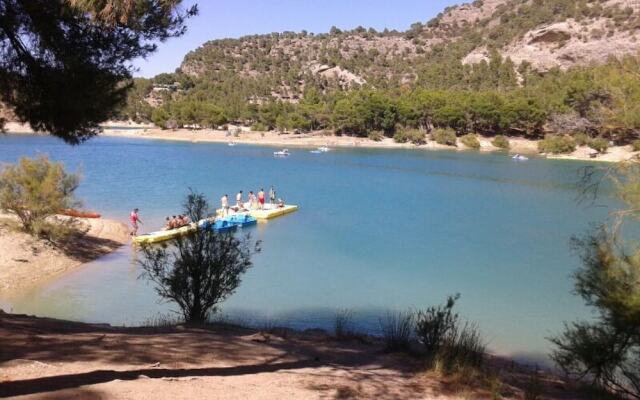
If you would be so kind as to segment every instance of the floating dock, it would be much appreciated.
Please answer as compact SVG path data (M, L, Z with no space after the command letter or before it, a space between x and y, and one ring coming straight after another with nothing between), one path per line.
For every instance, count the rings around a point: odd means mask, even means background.
M269 204L265 204L265 208L261 210L259 209L247 209L240 211L236 211L230 210L230 216L241 214L240 215L244 214L255 218L258 220L267 220L272 219L294 212L298 210L298 205L284 205L283 207L279 207L275 205ZM222 209L217 209L217 215L220 216L224 215Z
M161 231L157 231L146 234L136 236L132 239L134 244L147 244L158 243L193 233L199 229L197 225L192 223L192 224L178 228L174 229Z
M247 214L235 214L224 218L218 217L212 217L201 220L196 224L192 223L186 226L170 230L163 230L136 236L133 239L133 243L137 245L158 243L194 233L199 229L211 229L217 232L227 232L234 231L239 227L248 227L257 223L257 219Z

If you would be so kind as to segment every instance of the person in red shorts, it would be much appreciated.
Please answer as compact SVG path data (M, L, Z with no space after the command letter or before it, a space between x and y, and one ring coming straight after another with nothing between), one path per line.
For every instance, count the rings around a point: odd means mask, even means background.
M264 209L265 199L265 193L263 189L261 188L258 194L258 197L259 209Z
M131 212L130 217L130 221L132 228L131 232L131 236L136 236L137 234L138 229L139 225L137 224L143 224L138 214L139 210L140 209L136 208Z

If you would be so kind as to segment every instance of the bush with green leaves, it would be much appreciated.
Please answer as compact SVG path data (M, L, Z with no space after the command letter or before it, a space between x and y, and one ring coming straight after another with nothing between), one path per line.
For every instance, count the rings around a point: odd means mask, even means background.
M640 151L640 139L637 139L632 142L632 147L633 151Z
M633 162L622 164L616 168L607 168L606 175L615 186L617 196L625 206L613 213L613 220L571 241L581 258L582 266L574 273L575 291L594 312L589 318L566 324L564 331L550 340L556 346L551 357L568 376L594 384L598 388L623 398L640 399L640 279L640 246L628 230L620 229L622 224L637 222L640 218L640 164ZM592 179L584 182L587 187L595 187Z
M445 304L428 308L417 312L415 319L415 333L418 340L423 346L427 356L435 368L446 373L464 370L468 368L478 368L482 366L486 350L486 346L481 333L477 325L467 322L462 323L458 314L453 311L454 305L461 295L449 296Z
M393 138L396 143L411 143L417 145L421 145L426 143L426 137L425 133L419 130L415 129L409 129L407 130L400 130L396 132Z
M232 233L219 233L211 229L199 229L193 234L176 238L159 246L146 245L141 248L142 257L138 261L144 272L142 276L154 283L156 292L162 299L177 304L186 322L195 323L203 323L218 310L219 304L235 292L241 282L242 275L253 265L251 259L252 255L260 251L260 242L252 244L249 236L237 237ZM185 214L193 221L197 221L207 216L209 212L209 204L203 194L191 192L184 203Z
M460 139L461 143L468 148L478 150L481 146L479 141L476 135L474 134L469 134L462 136Z
M457 137L455 133L452 129L435 129L431 134L433 140L437 143L442 145L453 146L457 146Z
M593 138L588 142L588 146L592 149L596 150L599 153L605 153L607 150L609 146L609 142L607 139L600 137L596 138Z
M510 144L508 139L503 135L497 135L492 141L492 145L498 148L507 150L510 148Z
M447 336L457 323L459 318L458 314L453 312L456 301L461 297L458 293L454 296L449 296L445 305L433 306L426 309L418 311L416 315L415 327L417 339L424 347L428 355L432 356L436 354L444 343Z
M573 137L578 147L579 146L587 146L591 140L590 136L584 133L577 133L573 135Z
M18 163L4 167L0 173L0 209L16 216L19 220L25 232L34 235L44 236L54 241L62 239L71 233L70 226L73 219L56 220L51 218L62 210L79 206L79 202L74 198L74 193L78 186L80 179L78 175L67 173L62 163L50 161L45 155L34 158L22 157Z
M368 138L373 141L378 142L382 141L384 138L385 137L383 133L379 131L373 131L368 134Z
M547 135L544 139L538 142L538 149L540 153L558 154L569 153L575 151L576 147L576 143L572 137L563 135Z
M267 126L260 122L256 122L251 126L251 130L254 131L260 132L267 131L269 130Z

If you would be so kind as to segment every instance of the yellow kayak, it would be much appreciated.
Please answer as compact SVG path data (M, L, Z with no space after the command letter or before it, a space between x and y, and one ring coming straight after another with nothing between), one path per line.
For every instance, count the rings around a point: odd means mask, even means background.
M287 214L294 212L298 210L298 205L284 205L283 207L279 207L275 205L269 204L265 204L264 209L262 210L254 209L238 212L241 213L247 214L259 220L267 220L275 218ZM222 209L218 209L217 214L219 217L223 215ZM232 214L237 212L230 211Z

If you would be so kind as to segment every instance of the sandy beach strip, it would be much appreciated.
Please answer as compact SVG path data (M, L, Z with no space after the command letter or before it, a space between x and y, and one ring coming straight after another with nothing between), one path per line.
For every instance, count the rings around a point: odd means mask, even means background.
M15 220L7 215L0 215L0 290L4 293L18 292L53 279L86 263L114 251L129 241L128 228L122 223L106 219L79 219L80 223L88 229L86 235L73 241L64 250L45 241L15 230Z
M224 130L203 129L199 130L181 129L162 129L144 124L112 121L103 125L104 129L100 136L193 142L191 143L231 143L284 148L292 147L315 148L322 146L333 148L411 149L426 150L477 151L467 148L458 141L458 147L441 145L429 139L425 145L416 145L409 143L397 143L391 138L385 138L379 142L363 137L328 135L321 131L297 134L272 131L261 132L243 131L236 136L230 135ZM586 146L580 146L573 153L557 155L540 155L552 159L610 162L622 162L636 159L640 156L640 152L634 152L631 146L612 146L603 154L598 154L592 158L593 151ZM539 155L537 141L521 137L509 137L510 147L508 153L514 154ZM8 132L22 134L37 134L27 125L15 123L8 123L5 127ZM505 152L491 144L493 138L478 136L481 152Z

